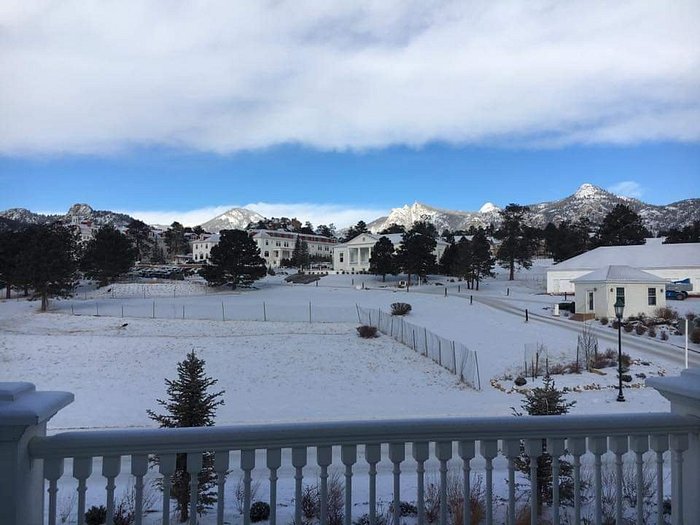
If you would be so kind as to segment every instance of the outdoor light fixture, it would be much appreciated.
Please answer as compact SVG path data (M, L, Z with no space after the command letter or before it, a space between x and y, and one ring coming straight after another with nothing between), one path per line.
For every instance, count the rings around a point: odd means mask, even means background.
M618 323L618 391L617 402L624 402L625 400L622 390L622 363L621 340L621 326L624 308L624 301L622 298L618 297L614 305L614 310Z

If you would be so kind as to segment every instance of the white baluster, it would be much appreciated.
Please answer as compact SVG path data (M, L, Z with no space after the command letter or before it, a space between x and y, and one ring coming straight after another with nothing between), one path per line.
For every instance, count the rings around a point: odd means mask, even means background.
M447 525L447 508L448 504L447 497L447 462L452 458L452 443L448 441L446 442L436 442L435 446L437 458L440 462L440 525Z
M84 525L86 505L86 494L87 488L86 481L92 472L92 457L87 458L73 458L73 477L78 480L78 485L77 489L78 495L78 525Z
M144 486L143 479L148 469L148 456L144 454L131 455L131 473L135 478L135 497L134 501L135 507L134 521L135 525L142 525L144 508L143 510L143 494Z
M276 525L277 495L277 479L278 481L277 471L281 465L281 449L277 448L267 450L267 467L270 473L269 477L270 487L270 510L269 525Z
M560 457L565 453L564 438L547 438L547 452L551 455L552 461L552 519L554 525L559 525L561 521L560 512L560 485L559 481L560 469Z
M542 455L543 442L542 439L525 439L525 451L528 456L530 461L531 507L530 511L531 525L538 525L539 498L540 488L538 485L538 475L539 459Z
M376 525L376 480L377 470L376 466L381 458L381 446L378 444L369 444L365 446L365 459L369 465L369 511L370 525Z
M424 476L425 470L424 463L429 457L429 444L426 442L414 442L412 446L412 455L417 464L417 499L418 525L424 525L425 519L425 507L424 484Z
M573 457L574 491L574 523L581 523L581 458L586 452L586 442L585 438L567 438L567 445L568 451Z
M49 481L49 486L48 490L49 496L49 525L56 525L57 501L57 494L58 490L57 483L58 479L63 475L64 469L64 458L52 458L44 460L44 478Z
M189 490L189 521L190 525L196 525L197 521L198 487L199 487L199 474L202 469L203 461L203 457L201 452L187 453L187 470L190 479Z
M615 455L616 477L616 522L622 524L623 509L622 494L623 490L622 486L623 482L623 455L628 451L628 440L627 436L610 436L608 439L608 447Z
M672 470L672 525L683 525L684 504L683 497L683 453L688 449L689 445L688 434L670 434L670 448L672 452L672 459L673 463Z
M220 450L215 452L214 465L214 469L217 475L217 525L224 525L225 494L225 485L230 463L230 452L227 450Z
M252 482L252 471L255 466L255 450L251 449L241 450L240 466L244 474L243 478L244 486L244 508L243 510L244 514L243 519L244 525L250 525L251 488Z
M607 452L607 445L605 437L598 436L588 438L588 447L594 456L595 491L595 525L602 525L602 455Z
M485 460L486 494L486 521L487 525L491 525L493 522L493 459L498 455L498 442L495 440L482 440L480 443L480 453Z
M643 525L644 521L644 502L643 497L644 493L643 480L643 454L648 450L649 440L647 435L632 435L630 438L630 448L635 454L635 459L636 473L635 477L636 491L637 496L636 501L636 521L637 525Z
M107 478L106 493L107 523L112 523L114 515L114 507L115 478L120 473L121 467L121 456L104 456L102 464L102 475Z
M663 511L664 491L663 454L669 449L669 442L668 435L662 434L650 435L650 447L656 454L656 476L657 488L656 486L657 499L656 503L657 509L657 525L664 525Z
M470 475L471 468L470 466L470 462L475 456L475 445L474 441L460 441L458 447L458 453L463 463L463 484L464 490L463 497L464 501L463 506L463 525L471 525L471 498Z
M332 446L322 446L317 448L317 463L321 470L320 476L321 486L320 496L321 500L321 508L320 525L327 525L328 521L328 468L332 462Z
M165 455L160 455L158 459L159 461L159 472L163 477L162 481L163 487L162 512L162 520L163 525L169 525L170 521L170 502L172 482L172 477L175 472L176 466L176 454L167 454Z
M519 457L521 448L521 444L520 440L504 440L503 445L503 455L508 459L508 515L508 525L515 525L515 459Z
M353 474L352 469L357 460L357 449L356 445L345 445L341 447L341 458L342 462L345 466L345 508L344 521L345 525L352 525L352 478Z
M303 468L307 462L307 449L304 447L294 447L292 450L292 464L295 469L295 514L294 525L301 525L302 521L302 511L301 507L302 495Z
M400 525L400 465L405 459L405 443L389 443L389 458L393 465L393 521L394 525Z

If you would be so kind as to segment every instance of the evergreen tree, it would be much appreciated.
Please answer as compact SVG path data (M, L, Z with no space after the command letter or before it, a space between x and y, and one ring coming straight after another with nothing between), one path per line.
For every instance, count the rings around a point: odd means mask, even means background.
M209 264L202 268L201 275L212 285L229 285L233 289L240 285L247 286L266 275L265 260L260 256L258 247L244 230L221 230L219 243L211 249Z
M472 275L473 261L471 247L471 241L464 235L456 245L456 253L451 273L460 277L466 281L468 289L472 287Z
M360 220L355 226L351 226L347 231L345 236L342 242L347 242L351 240L359 235L363 233L367 233L368 231L367 225L364 221Z
M164 240L167 247L169 255L172 259L177 255L181 255L187 253L189 245L185 233L185 228L179 222L174 221L164 235Z
M426 215L422 215L420 220L413 223L411 230L422 234L437 240L438 235L438 231L434 224L429 221L430 217Z
M21 269L21 281L34 290L41 298L41 311L47 311L49 298L53 296L66 297L70 296L75 285L77 265L76 260L76 236L72 230L59 224L34 226L28 229L25 245L19 255L19 265Z
M543 231L542 235L545 241L545 245L548 252L554 258L555 262L559 262L583 253L589 249L590 245L590 222L585 218L573 223L565 220L561 222L558 227L552 223L548 224Z
M5 232L0 232L0 283L0 287L5 286L7 299L11 299L11 290L13 286L18 286L22 285L22 269L20 263L20 255L23 249L26 235L22 232L7 231Z
M459 275L455 270L459 255L457 243L456 245L453 238L453 242L448 245L438 263L439 271L442 275Z
M405 233L406 229L405 226L397 224L390 224L388 227L379 232L380 235L395 234L401 233Z
M128 237L117 230L111 225L105 225L96 232L93 238L87 243L80 261L80 268L88 278L97 280L100 286L104 286L112 282L121 275L129 271L136 261L137 251Z
M666 235L665 244L686 243L696 243L700 242L700 221L695 221L691 224L686 226L681 229L677 228L673 228L668 231Z
M393 245L389 238L382 236L375 244L372 250L369 271L375 275L382 275L384 281L387 274L395 275L399 272L395 254L395 250Z
M644 244L645 240L650 234L643 224L641 216L636 213L626 205L618 204L605 216L599 230L596 240L599 246L614 246L635 245Z
M471 259L471 275L476 285L476 290L479 290L479 283L485 277L494 277L493 271L495 260L491 253L491 245L483 230L479 229L474 235L470 243Z
M316 234L331 238L336 238L336 232L335 227L333 223L327 225L318 225L315 231Z
M441 234L442 239L451 244L455 242L455 236L453 232L446 228L445 228Z
M195 352L191 351L185 359L177 364L178 379L173 380L165 379L168 400L157 399L157 403L166 410L166 414L157 414L151 410L147 410L148 416L159 424L161 428L175 428L213 426L217 407L224 404L223 398L224 391L210 393L209 389L216 385L218 380L206 376L204 368L205 361L196 357ZM187 453L176 454L176 470L172 477L171 498L176 499L181 523L189 520L190 484L190 475L187 471ZM200 513L217 502L215 487L214 452L204 452L202 458L202 469L198 475L197 509ZM158 464L158 457L154 462Z
M514 280L514 274L516 265L526 268L530 268L532 263L532 257L534 253L534 243L529 231L525 225L525 219L530 210L528 207L511 203L503 210L499 211L502 221L502 226L495 235L502 241L497 254L498 262L509 268L509 280Z
M301 237L297 236L291 259L293 266L303 270L304 268L309 266L310 260L310 256L309 252L308 243L302 240Z
M135 247L137 252L137 258L139 261L143 261L149 258L152 251L153 240L151 236L151 228L146 224L140 220L134 219L127 225L126 235L131 240Z
M403 272L407 274L409 286L411 281L411 275L414 274L423 278L435 268L436 262L434 252L436 245L436 239L420 231L423 228L419 225L417 229L414 227L404 234L402 241L397 252L397 258L399 266Z
M557 389L551 377L547 375L543 379L543 387L537 387L526 393L521 406L526 413L531 416L563 415L568 413L570 409L576 402L567 402L564 398L563 392ZM552 456L547 451L547 444L546 439L542 439L542 454L537 460L537 480L538 492L536 502L537 508L540 509L543 503L552 503ZM574 488L572 473L573 469L570 463L560 458L560 468L559 483L560 501L564 502L573 500ZM524 447L521 443L521 456L515 460L515 467L530 478L530 459L524 452ZM523 414L513 409L515 415L520 416Z

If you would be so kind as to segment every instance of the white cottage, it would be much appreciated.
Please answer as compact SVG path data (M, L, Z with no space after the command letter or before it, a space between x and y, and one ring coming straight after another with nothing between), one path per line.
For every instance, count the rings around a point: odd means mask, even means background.
M700 243L662 244L663 238L650 238L642 245L600 247L556 264L547 271L547 292L553 294L573 293L574 289L573 280L596 270L612 265L626 265L648 272L660 278L673 281L690 278L693 288L692 294L700 293Z
M378 242L381 237L387 237L397 250L403 239L403 234L387 234L383 235L370 233L366 232L359 235L347 242L336 245L333 249L333 267L335 271L342 271L352 273L356 273L369 271L370 261L374 245ZM441 239L436 239L436 246L434 252L438 262L449 244Z
M641 314L652 315L657 308L666 306L665 289L666 280L650 273L626 265L610 265L572 280L575 290L576 319L581 320L604 317L615 318L614 305L618 298L623 300L625 305L624 317Z

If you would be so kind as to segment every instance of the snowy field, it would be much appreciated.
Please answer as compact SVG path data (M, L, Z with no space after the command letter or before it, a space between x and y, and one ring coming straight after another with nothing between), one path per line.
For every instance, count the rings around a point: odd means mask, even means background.
M456 293L459 284L440 279L449 289L445 298L445 286L425 285L404 292L371 276L327 276L317 285L288 285L279 277L266 278L257 289L192 295L196 282L172 283L171 293L157 299L157 318L149 319L154 295L144 300L142 285L112 285L114 296L99 303L100 317L90 310L107 292L103 289L93 291L90 297L52 303L53 313L38 314L37 303L14 299L0 304L0 381L19 380L34 382L39 389L70 390L77 400L49 423L52 430L71 428L153 427L145 412L165 395L164 378L175 378L176 364L192 349L207 361L207 369L226 393L226 405L219 410L218 424L423 416L464 416L482 414L486 406L492 415L508 415L522 400L509 379L522 371L526 346L545 345L552 361L574 359L580 324L569 320L551 324L523 318L478 302L492 297L513 304L525 303L533 312L545 313L558 298L535 294L525 279L514 283L496 279L484 283L480 291ZM461 384L450 372L388 337L366 340L356 337L356 305L388 310L394 301L409 301L414 307L407 319L444 337L462 343L478 353L482 390L478 392ZM556 385L580 391L569 394L577 403L573 413L667 410L668 403L636 377L625 404L615 403L615 372L610 370L605 376L587 374L555 376ZM668 349L647 354L640 347L626 348L632 358L650 363L637 372L678 375L682 364L681 348L655 343ZM256 312L261 321L221 321L222 303L228 319L238 313ZM270 317L296 318L296 322L262 321L262 303ZM144 311L143 318L121 317L122 306L131 311ZM601 340L601 350L617 346ZM189 317L181 319L182 305ZM313 322L308 323L310 303ZM71 309L86 315L70 315ZM634 344L634 335L624 335ZM471 306L468 295L476 296Z
M176 365L191 349L206 360L207 371L225 392L225 405L218 409L217 424L253 423L444 416L509 415L521 404L523 394L514 389L512 379L522 369L526 346L545 345L551 360L571 361L582 324L551 317L551 306L562 299L542 294L541 269L520 273L516 282L506 282L504 273L482 284L480 291L466 291L461 283L440 278L407 291L396 288L394 278L384 283L372 276L326 276L317 285L287 285L281 276L264 278L254 290L211 291L194 282L113 285L97 290L85 286L73 300L52 301L52 312L40 315L37 303L19 299L0 302L0 381L31 381L41 390L69 390L77 399L49 422L49 430L154 427L145 410L158 409L155 399L165 397L164 378L176 378ZM357 305L387 311L399 300L413 305L407 320L478 352L482 391L469 388L448 371L386 335L367 341L356 336ZM576 401L574 414L667 411L670 405L637 376L625 391L626 403L615 402L616 371L607 368L604 375L586 373L554 376L557 386L569 389L568 400ZM630 374L678 375L684 361L678 338L663 343L624 333L623 347L634 361ZM292 511L293 473L286 460L280 472L280 520L288 519ZM357 467L355 516L367 511L366 466L361 460ZM391 464L380 463L378 493L386 511L392 489ZM408 460L403 467L402 499L415 499L415 466ZM89 481L88 504L104 503L104 480L96 474ZM63 477L59 510L70 508L75 480ZM600 326L600 349L616 348L616 332ZM496 463L496 493L504 493L502 460ZM700 301L693 299L678 304L684 311L700 311ZM259 498L267 498L263 468L253 474L263 482ZM231 498L226 503L227 515L238 515ZM119 476L119 487L131 483L127 474ZM313 483L318 472L311 466L307 481ZM526 324L522 312L527 307L533 317ZM234 473L227 489L229 495L238 475ZM529 379L525 389L541 383ZM214 523L211 513L201 523ZM428 471L433 473L438 466L430 462ZM698 364L697 355L691 354L691 364ZM146 523L159 519L156 512Z

